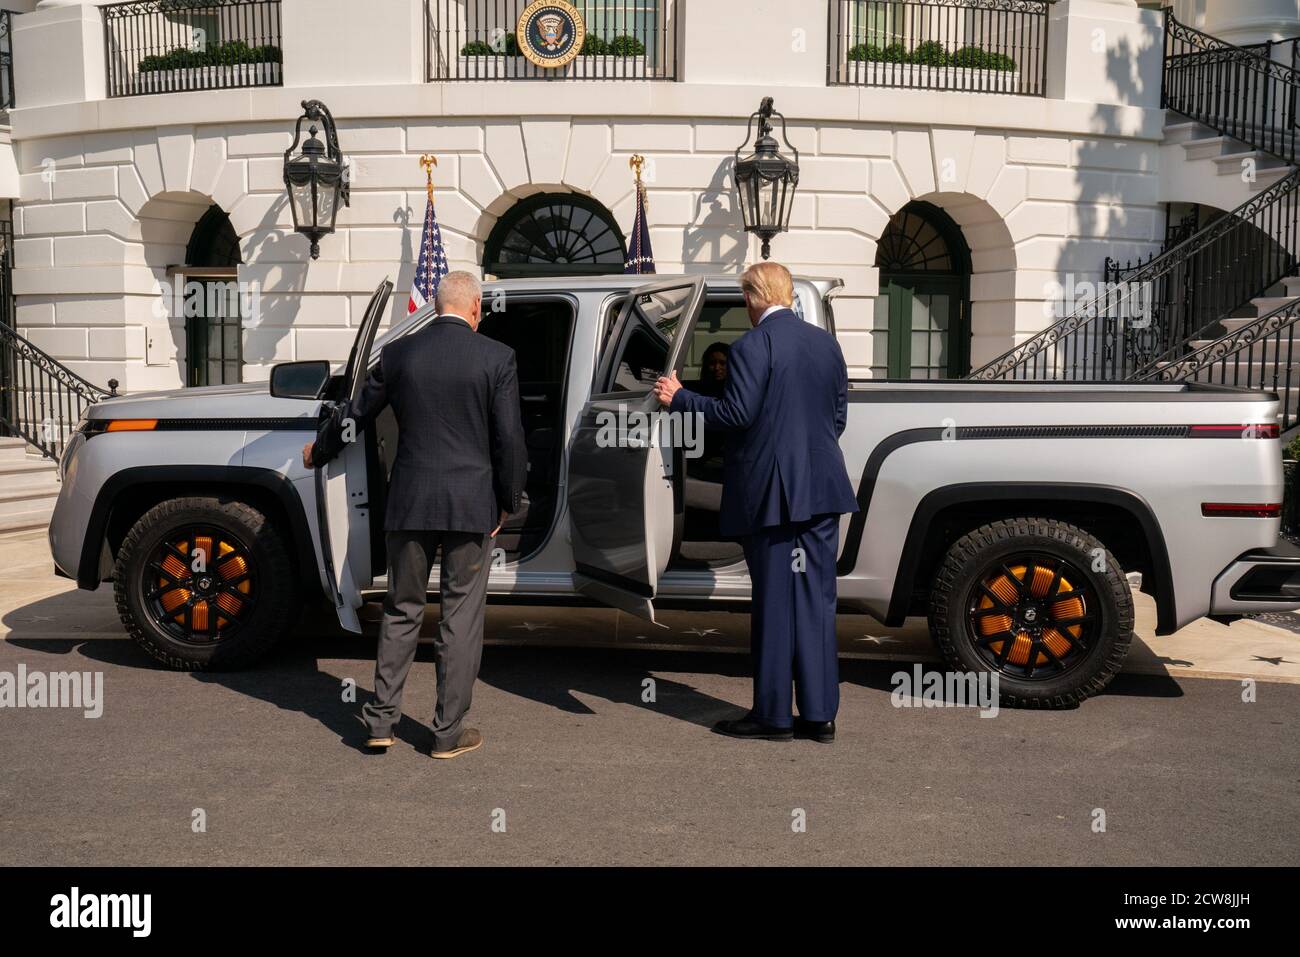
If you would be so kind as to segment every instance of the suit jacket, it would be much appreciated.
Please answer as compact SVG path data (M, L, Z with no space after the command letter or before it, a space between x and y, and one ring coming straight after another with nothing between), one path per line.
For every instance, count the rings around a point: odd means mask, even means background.
M497 524L500 511L513 512L519 508L526 477L527 461L514 350L475 331L460 317L440 316L418 333L407 335L386 346L356 401L339 410L322 425L313 449L313 463L322 464L342 451L343 420L350 415L360 434L385 407L392 406L398 424L398 441L387 502L385 529L490 532Z
M856 512L858 507L838 441L847 420L847 368L839 345L832 335L800 319L791 309L775 311L733 343L728 360L727 384L721 398L708 398L683 388L673 397L672 411L702 414L705 426L728 430L719 528L725 537L740 537L768 527L805 521L819 515Z

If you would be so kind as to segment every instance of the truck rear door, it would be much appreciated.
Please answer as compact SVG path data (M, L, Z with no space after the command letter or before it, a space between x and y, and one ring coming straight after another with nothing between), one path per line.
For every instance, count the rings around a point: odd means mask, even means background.
M653 598L672 553L675 517L673 482L674 451L670 432L660 428L659 407L652 388L657 378L678 367L704 302L704 279L676 278L638 288L623 304L598 364L592 394L576 426L570 452L567 494L576 588L590 598L654 621Z

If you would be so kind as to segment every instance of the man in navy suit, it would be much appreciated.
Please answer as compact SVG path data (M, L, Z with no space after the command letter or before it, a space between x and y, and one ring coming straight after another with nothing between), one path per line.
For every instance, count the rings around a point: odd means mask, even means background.
M858 510L839 444L847 417L847 368L839 345L830 334L802 320L792 309L794 290L788 269L768 261L748 268L740 280L752 329L732 344L726 386L720 399L703 396L682 387L675 373L655 384L658 400L675 412L701 415L705 426L727 431L720 525L722 535L742 542L753 589L751 645L755 669L753 709L744 718L719 722L713 730L733 737L788 740L796 733L823 743L833 742L839 698L836 629L836 569L840 515Z

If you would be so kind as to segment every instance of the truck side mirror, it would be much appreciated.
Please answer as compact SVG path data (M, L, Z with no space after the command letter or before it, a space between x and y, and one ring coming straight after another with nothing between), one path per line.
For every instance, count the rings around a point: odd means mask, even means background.
M272 368L270 379L270 393L273 397L299 399L318 399L331 375L331 364L326 360L308 360L278 364Z

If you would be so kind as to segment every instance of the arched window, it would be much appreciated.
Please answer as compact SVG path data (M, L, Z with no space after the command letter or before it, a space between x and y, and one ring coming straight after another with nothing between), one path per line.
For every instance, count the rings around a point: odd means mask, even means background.
M486 240L484 254L484 272L499 278L543 276L599 275L623 272L626 246L622 233L609 211L593 199L577 194L560 193L532 196L518 202L502 215Z
M238 237L226 212L216 204L210 206L196 224L186 249L185 265L177 269L176 280L184 283L186 310L185 383L191 387L241 382L242 378L242 321L237 268L242 261Z
M242 262L238 238L227 214L220 206L215 204L210 206L195 226L186 249L186 265L197 267L236 267Z
M969 284L971 268L969 249L958 225L938 205L914 200L892 217L878 243L876 265L880 272L880 294L876 300L873 330L873 375L895 379L929 379L958 378L970 372L970 323Z

